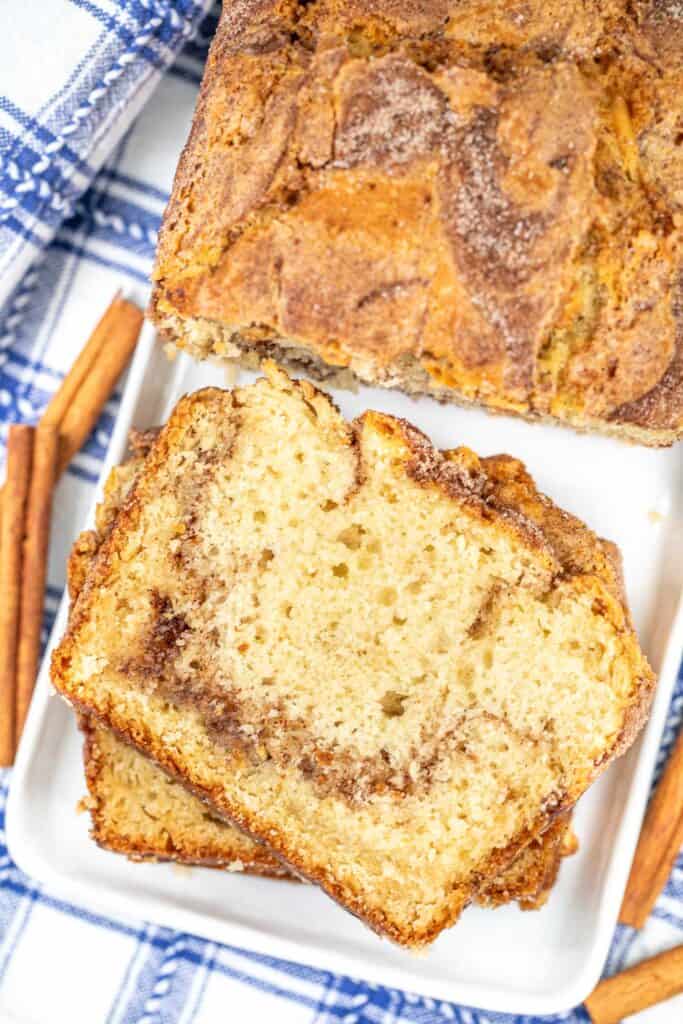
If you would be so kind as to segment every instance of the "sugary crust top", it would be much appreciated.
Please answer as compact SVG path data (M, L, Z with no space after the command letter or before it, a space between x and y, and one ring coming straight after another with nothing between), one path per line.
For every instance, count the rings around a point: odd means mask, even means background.
M503 409L589 422L598 420L675 435L683 426L683 282L680 269L683 216L683 114L683 32L677 3L628 4L616 2L495 4L481 1L416 3L403 0L304 3L244 0L226 5L209 58L191 135L180 162L159 245L152 315L163 326L178 317L217 321L256 341L286 338L335 366L350 366L364 377L389 382L409 365L433 384Z

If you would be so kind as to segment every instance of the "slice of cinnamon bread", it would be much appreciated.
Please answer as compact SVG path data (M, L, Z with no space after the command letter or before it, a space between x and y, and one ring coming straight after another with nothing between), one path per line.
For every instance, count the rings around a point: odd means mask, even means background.
M381 933L414 948L428 943L561 812L570 807L611 759L628 747L646 716L654 679L632 630L613 553L578 520L552 507L513 460L481 461L466 449L444 456L408 423L371 411L348 425L325 395L305 381L295 383L270 363L265 380L231 391L207 389L182 399L156 441L85 582L53 662L53 683L72 704L110 726L281 857Z
M83 752L93 837L100 846L136 860L172 860L180 863L219 867L259 875L291 877L277 857L211 813L209 808L154 764L103 726L99 726L83 717L80 725L85 737ZM568 815L562 815L536 840L521 852L511 866L475 897L480 904L493 907L516 899L522 909L537 909L545 903L556 878L562 857L576 849ZM133 457L109 474L104 499L97 509L97 530L84 532L75 543L69 563L69 591L75 601L99 547L110 530L119 509L144 463L144 457L154 438L154 431L132 437Z

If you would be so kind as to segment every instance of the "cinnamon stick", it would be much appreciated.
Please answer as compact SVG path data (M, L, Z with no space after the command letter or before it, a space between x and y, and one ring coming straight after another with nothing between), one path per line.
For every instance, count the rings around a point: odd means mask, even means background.
M91 335L44 411L41 423L59 427L73 400L103 347L110 339L119 317L131 304L117 293L95 327Z
M0 765L11 764L33 689L39 656L51 496L55 481L90 433L136 345L144 314L136 305L117 294L105 312L41 418L35 452L36 462L34 478L30 479L34 427L11 427L8 448L8 482L0 491ZM19 456L10 457L10 448L22 451L21 471L14 466ZM22 540L25 534L27 566L22 578ZM29 487L31 494L31 523L27 530L26 518Z
M55 482L59 435L56 427L42 422L35 431L30 485L27 506L23 560L17 665L15 733L17 745L21 735L35 684L40 657L42 619L47 568L47 559L53 489Z
M619 1024L622 1019L683 992L683 945L645 961L600 983L584 1003L593 1024Z
M130 358L137 342L143 319L143 312L134 304L118 298L113 305L115 309L104 343L69 402L60 422L60 448L56 473L60 475L73 456L80 448L90 433Z
M620 922L636 928L641 928L649 916L655 902L667 880L683 843L683 730L679 736L662 777L650 802L632 865L619 917Z
M61 428L68 417L67 434L60 445L61 457L57 469L58 477L88 435L134 348L143 321L143 313L135 304L123 298L117 293L98 323L41 417L40 423ZM102 387L93 388L91 377L102 377L102 371L97 372L95 368L104 352L109 369ZM89 380L86 402L81 393ZM0 488L0 511L1 515L4 488ZM87 407L87 400L95 403L93 408ZM77 422L85 414L84 423ZM106 387L113 374L108 392Z
M0 766L9 766L13 761L15 742L15 719L17 652L20 610L22 559L22 552L25 527L26 506L30 479L34 428L26 425L10 425L8 433L6 478L3 513L0 534Z

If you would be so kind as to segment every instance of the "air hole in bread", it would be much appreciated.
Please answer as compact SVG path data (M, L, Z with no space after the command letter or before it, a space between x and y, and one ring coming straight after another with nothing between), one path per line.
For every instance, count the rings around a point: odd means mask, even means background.
M337 538L339 542L343 544L351 550L358 550L361 546L362 540L365 532L361 526L357 524L352 524L351 526L341 531Z
M258 565L259 569L265 569L269 563L274 559L274 552L268 548L264 548L262 552L258 561Z
M382 710L387 717L397 717L403 715L405 710L403 703L408 696L389 689L383 696L381 702Z

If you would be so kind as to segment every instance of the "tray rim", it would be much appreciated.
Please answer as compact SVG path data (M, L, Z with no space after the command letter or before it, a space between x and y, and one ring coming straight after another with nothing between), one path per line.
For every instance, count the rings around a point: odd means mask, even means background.
M581 1003L599 980L612 938L645 807L660 741L683 652L683 579L662 650L658 685L647 726L637 742L630 784L608 859L595 932L581 969L553 994L510 990L507 999L504 986L491 991L483 984L444 977L437 986L432 978L420 978L419 959L406 954L405 965L372 964L363 950L355 956L313 946L296 938L283 938L269 932L267 922L261 927L218 918L148 895L143 905L139 895L124 895L113 885L109 889L73 877L47 860L32 846L30 827L23 812L29 801L23 798L33 763L40 758L40 736L50 715L54 692L49 681L50 654L65 629L69 599L65 592L53 626L12 775L6 809L7 846L15 863L27 874L56 889L75 902L88 904L107 913L148 919L171 928L257 951L266 943L270 954L287 960L314 965L381 984L490 1011L542 1015L562 1012ZM157 345L154 329L146 322L130 369L112 434L84 528L92 524L96 504L109 471L123 456L133 415L139 401L147 367ZM168 394L174 394L188 360L183 355L169 366Z

